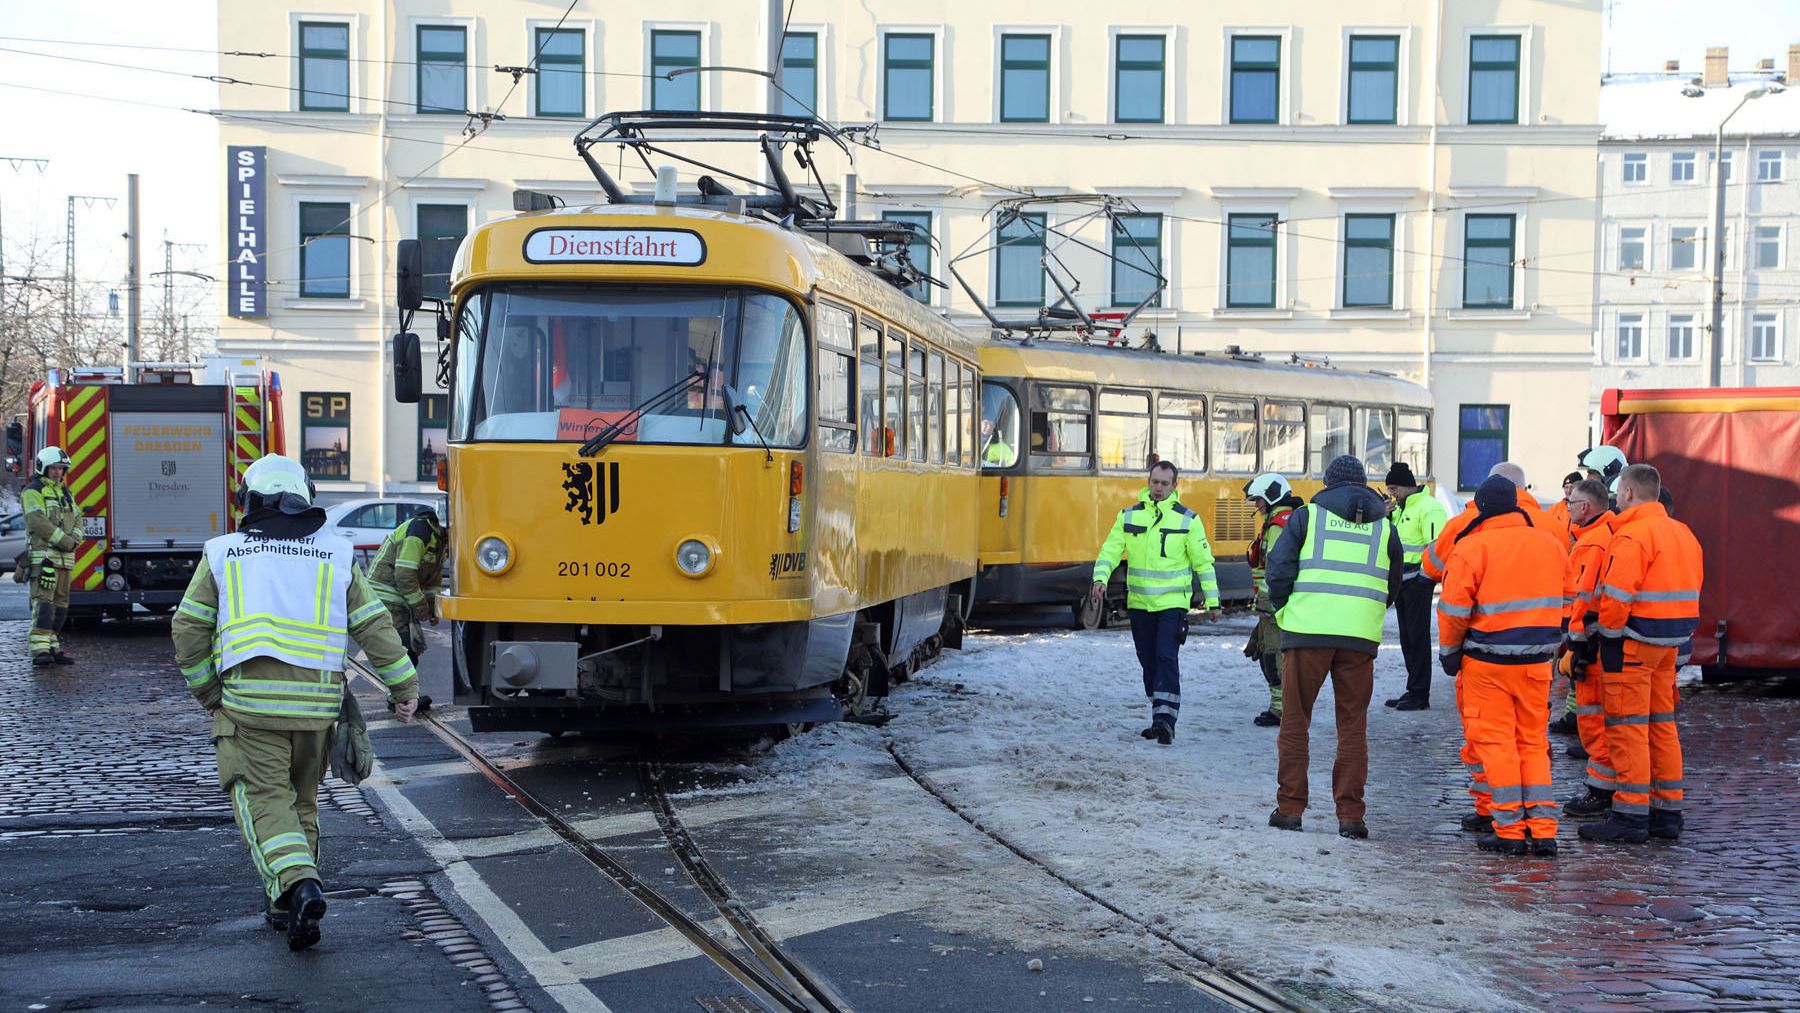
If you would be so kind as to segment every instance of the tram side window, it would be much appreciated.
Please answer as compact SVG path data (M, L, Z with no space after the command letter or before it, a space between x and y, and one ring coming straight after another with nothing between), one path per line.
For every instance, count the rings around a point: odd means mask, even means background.
M1262 470L1276 472L1288 476L1296 476L1303 473L1305 467L1307 443L1306 439L1305 408L1303 404L1286 402L1264 402L1262 414Z
M962 425L962 366L955 359L946 360L945 413L945 436L946 462L953 466L963 465L962 448L967 426Z
M1310 473L1322 476L1330 462L1336 457L1351 452L1350 430L1351 414L1347 407L1328 405L1313 405L1310 410L1309 447Z
M1032 397L1030 463L1036 468L1086 470L1092 466L1091 429L1093 394L1090 388L1038 385L1033 388Z
M860 417L863 423L863 453L875 456L886 456L882 404L882 361L880 348L882 331L878 323L864 318L860 331L861 370L859 379L860 403Z
M906 451L906 439L904 406L906 380L905 376L906 356L905 338L900 332L889 330L885 339L884 402L884 414L887 430L885 456L904 458Z
M1100 397L1100 412L1098 424L1098 457L1100 470L1137 472L1146 469L1150 462L1150 406L1148 392L1102 390Z
M907 390L908 444L911 460L923 462L927 459L928 439L926 428L926 387L925 376L926 353L915 340L908 354L908 385Z
M1398 460L1406 462L1417 477L1423 480L1429 473L1429 416L1423 412L1401 411L1398 416L1398 425L1395 442L1395 452Z
M961 443L960 460L963 467L974 467L977 459L977 437L973 428L980 416L975 403L975 371L973 367L965 364L960 369L961 380L960 419L957 427Z
M1370 475L1384 474L1393 464L1394 412L1390 409L1356 408L1354 412L1353 426L1354 444Z
M984 469L999 469L1010 468L1017 462L1020 443L1020 410L1014 392L998 383L987 382L982 384L981 430L979 448L979 458Z
M1214 401L1212 417L1212 459L1214 472L1233 474L1254 474L1257 469L1257 410L1255 401L1218 398Z
M803 321L784 300L750 297L744 303L736 388L753 424L731 438L736 445L795 447L803 444L806 432L807 358Z
M818 342L817 385L819 440L823 450L852 453L856 448L855 407L857 397L854 344L854 318L848 309L821 303L816 314Z
M944 384L944 359L941 353L934 351L929 354L927 419L928 441L930 448L930 459L932 463L943 464L945 460L945 443L944 416L945 399Z
M1205 399L1200 396L1164 393L1158 396L1154 451L1154 460L1170 462L1183 472L1201 473L1206 470L1206 438L1207 416Z

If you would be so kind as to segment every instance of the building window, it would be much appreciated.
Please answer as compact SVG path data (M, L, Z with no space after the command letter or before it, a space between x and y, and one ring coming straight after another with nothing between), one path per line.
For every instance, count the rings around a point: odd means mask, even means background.
M1621 361L1635 361L1643 359L1643 314L1622 314L1618 317L1616 326L1617 346L1617 358Z
M890 211L882 214L884 220L910 225L912 229L912 238L908 244L908 256L913 266L923 273L929 274L931 267L931 233L932 217L929 212L912 212ZM905 293L920 303L930 303L930 283L921 281L905 287Z
M1463 308L1511 308L1513 304L1513 266L1515 243L1515 216L1507 214L1472 214L1465 218L1465 254Z
M1050 62L1051 40L1049 35L1008 35L1001 38L1001 87L1000 118L1002 122L1048 122L1050 99Z
M1749 358L1754 361L1777 361L1781 358L1777 315L1772 313L1758 313L1753 315L1750 338Z
M299 109L306 111L349 111L349 26L343 23L301 22L298 27L300 43L299 82Z
M1253 214L1233 214L1228 217L1227 295L1226 304L1228 308L1271 308L1275 306L1276 241L1277 215L1257 213Z
M1344 234L1342 304L1345 308L1366 307L1391 308L1395 220L1393 214L1347 214L1344 218Z
M696 73L682 74L672 78L666 76L673 71L700 67L701 33L697 31L653 30L651 36L652 109L666 111L698 111L700 107L700 75Z
M584 116L586 111L585 35L581 30L540 28L536 32L537 73L535 114L539 116Z
M449 291L449 278L456 250L468 231L468 209L462 205L436 205L422 204L416 208L417 226L416 233L421 245L424 264L424 294L438 298L447 298Z
M1757 153L1757 180L1764 183L1781 181L1783 172L1783 159L1781 150L1764 150Z
M316 480L346 480L350 479L351 447L351 395L347 392L306 392L301 394L301 428L302 462L309 478Z
M1676 183L1693 182L1695 178L1695 171L1696 157L1694 152L1675 152L1671 158L1671 181Z
M467 110L467 37L465 28L446 26L422 26L417 29L417 111L421 113L443 113L464 114Z
M1647 165L1648 157L1646 153L1625 153L1622 159L1622 175L1624 183L1643 183L1647 181Z
M1353 36L1350 41L1350 63L1348 81L1348 122L1355 124L1394 124L1397 118L1399 38L1395 36Z
M1671 270L1693 270L1697 262L1697 254L1700 244L1700 230L1693 226L1671 227L1670 236L1669 265Z
M1162 216L1158 214L1126 214L1115 217L1112 233L1112 302L1113 306L1134 307L1153 296L1149 305L1160 306L1162 302L1159 286L1161 271Z
M1721 153L1718 168L1721 183L1731 183L1734 158L1734 151L1726 150Z
M350 266L349 223L351 211L349 203L301 203L299 207L301 255L300 295L304 298L350 298Z
M1041 306L1044 298L1044 273L1042 259L1045 247L1046 216L1043 212L1018 214L998 228L995 303L1004 306Z
M1644 270L1646 265L1646 227L1621 227L1618 263L1620 270Z
M422 394L418 403L418 422L419 442L416 478L421 482L435 482L438 474L438 462L445 458L447 452L448 414L448 396L444 394Z
M814 33L790 33L783 38L781 58L781 87L784 92L780 100L781 114L791 116L816 116L818 79L818 35Z
M1469 99L1468 122L1472 124L1513 124L1518 122L1518 109L1521 41L1519 36L1473 36L1470 41Z
M1473 491L1480 485L1494 465L1508 459L1510 405L1464 404L1459 409L1458 458L1458 491Z
M1158 35L1119 35L1115 41L1114 121L1121 122L1164 123L1165 67L1165 37Z
M896 34L885 35L884 41L883 118L892 121L931 121L934 115L934 59L935 37L929 34Z
M1754 248L1753 267L1760 269L1775 269L1781 267L1782 239L1782 227L1778 225L1756 225L1754 233Z
M1671 314L1669 318L1667 337L1667 358L1671 361L1680 361L1694 359L1694 314Z
M1231 41L1230 121L1235 124L1273 124L1279 122L1280 38L1275 36L1235 36Z
M1148 392L1102 390L1099 397L1098 436L1097 453L1100 471L1141 472L1149 466L1151 449L1150 399Z

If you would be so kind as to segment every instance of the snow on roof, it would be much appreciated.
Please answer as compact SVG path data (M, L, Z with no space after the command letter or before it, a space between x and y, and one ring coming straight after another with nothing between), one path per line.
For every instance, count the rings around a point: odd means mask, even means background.
M1750 101L1729 121L1726 136L1800 136L1800 87L1785 86L1767 73L1732 75L1730 87L1703 89L1686 76L1643 75L1632 77L1616 77L1603 81L1600 96L1601 140L1678 139L1714 136L1721 121L1752 87L1767 87L1769 93Z

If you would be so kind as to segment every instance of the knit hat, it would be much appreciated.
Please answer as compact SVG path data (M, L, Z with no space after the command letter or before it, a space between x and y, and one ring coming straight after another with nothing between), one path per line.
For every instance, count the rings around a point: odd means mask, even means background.
M1585 477L1584 473L1580 471L1574 471L1565 476L1562 484L1567 485L1581 482Z
M1415 487L1419 484L1416 480L1410 466L1404 462L1395 462L1389 470L1385 479L1385 484L1392 486L1398 486Z
M1334 486L1344 484L1367 484L1367 475L1363 462L1354 456L1346 454L1334 458L1326 469L1325 478L1327 486Z
M1523 512L1517 501L1517 487L1507 479L1498 475L1490 476L1481 483L1474 495L1474 501L1480 514L1485 517L1511 512Z

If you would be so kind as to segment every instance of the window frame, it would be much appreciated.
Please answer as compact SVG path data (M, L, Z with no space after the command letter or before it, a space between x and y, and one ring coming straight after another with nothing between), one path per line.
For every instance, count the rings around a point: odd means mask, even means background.
M1282 217L1281 212L1271 211L1244 210L1226 213L1225 219L1224 308L1229 309L1276 309L1281 303L1280 279L1281 275L1279 234ZM1271 274L1269 280L1269 302L1239 301L1234 297L1232 275L1233 271L1232 252L1240 245L1249 249L1259 249L1265 246L1270 250ZM1266 243L1260 240L1239 239L1235 234L1238 219L1256 219L1269 218L1268 229L1269 237ZM1257 226L1245 225L1250 229Z
M816 349L814 356L813 373L815 392L813 399L813 424L818 434L817 443L822 451L855 455L860 449L858 426L860 411L860 356L856 347L858 336L858 316L853 307L826 299L818 299L814 305L812 327ZM850 366L846 413L847 419L828 418L824 413L825 401L822 392L826 375L824 368L829 358L834 366L840 360L848 360ZM827 341L825 328L820 325L820 318L827 312L840 313L848 324L848 347ZM849 437L847 446L836 445L840 437L827 438L827 432L845 434Z
M1753 221L1751 227L1750 269L1755 270L1781 270L1785 265L1787 259L1785 255L1787 231L1783 223L1765 223ZM1774 255L1774 263L1764 263L1763 255L1767 247L1763 233L1772 229L1774 233L1772 244Z
M809 26L804 30L791 29L783 36L780 73L782 89L795 95L793 99L783 94L779 99L783 113L787 115L809 115L823 119L823 114L819 111L820 97L820 80L823 68L824 31ZM803 99L795 88L791 86L788 74L790 66L799 69L810 69L812 78L811 96ZM808 68L806 58L789 56L786 50L787 42L808 37L812 42L813 49ZM810 111L803 109L790 113L786 112L788 103L797 101L802 105L810 107Z
M1035 231L1028 229L1025 236L1006 240L1001 233L1006 226L994 225L995 244L993 257L992 300L995 307L1040 307L1044 304L1046 291L1045 271L1042 261L1047 244L1048 212L1025 212L1016 216L1015 223L1027 219L1037 220L1039 227ZM1037 273L1037 297L1031 300L1010 300L1001 298L1001 289L1003 250L1010 247L1028 247L1036 251Z
M321 482L345 482L354 480L355 445L354 440L354 391L301 391L298 399L300 439L300 462L309 479ZM308 431L312 429L340 430L344 435L344 469L341 475L316 472L311 468L306 448ZM316 421L308 421L309 398L332 398L343 397L343 414L341 419L329 419L322 416Z
M1518 246L1520 213L1465 213L1463 217L1463 263L1460 308L1464 310L1487 311L1513 311L1518 303ZM1504 245L1506 251L1507 299L1503 302L1470 302L1469 278L1471 266L1495 266L1484 264L1476 265L1468 258L1471 248L1500 248L1501 244L1493 239L1480 239L1472 244L1469 232L1472 222L1505 219L1511 223L1509 237Z
M1155 453L1154 444L1155 412L1157 393L1154 389L1100 385L1095 402L1095 420L1093 426L1093 454L1096 470L1103 474L1137 474L1147 470ZM1100 443L1104 433L1103 420L1109 418L1141 418L1144 423L1144 460L1135 464L1128 459L1115 466L1108 466L1102 458ZM1108 410L1103 404L1108 394L1126 397L1143 397L1145 408L1143 413L1116 409Z
M1781 148L1756 150L1756 182L1762 184L1783 182L1785 174L1785 153ZM1765 176L1765 171L1773 165L1773 173Z
M1352 453L1365 463L1370 473L1385 473L1392 464L1397 443L1398 432L1397 423L1398 416L1396 407L1390 404L1365 404L1352 404L1351 423L1351 435ZM1389 457L1385 462L1374 459L1367 443L1370 417L1385 415L1389 424L1387 428Z
M1153 220L1156 228L1155 243L1146 244L1116 228L1109 229L1111 259L1108 297L1110 307L1136 307L1142 298L1125 301L1120 299L1120 268L1126 266L1120 258L1120 239L1130 239L1129 250L1134 253L1146 250L1153 250L1155 275L1165 279L1163 249L1165 215L1159 212L1140 212L1118 214L1114 221L1120 223L1126 220ZM1165 290L1157 292L1146 308L1162 307ZM1143 257L1130 268L1136 273L1144 276ZM1153 285L1156 278L1145 275L1145 283Z
M1746 362L1762 364L1775 364L1783 361L1783 314L1779 310L1771 312L1751 312L1746 336ZM1758 355L1757 332L1759 327L1765 320L1769 326L1770 341L1767 355Z
M928 375L929 345L916 335L908 335L906 362L906 396L905 411L907 423L907 459L916 463L927 463L929 456L930 432L929 420L930 412L929 402L930 390ZM916 393L917 412L913 407Z
M1167 31L1116 27L1110 31L1111 75L1109 81L1112 90L1109 105L1113 123L1167 123L1169 119L1170 96L1169 91L1170 36ZM1157 113L1155 118L1120 117L1121 74L1126 71L1141 73L1150 71L1149 61L1133 60L1133 66L1125 67L1120 51L1124 42L1154 40L1160 44L1161 50L1154 68L1159 76Z
M469 74L473 28L465 21L434 21L414 21L414 114L434 116L467 116L472 106L470 93L473 75ZM456 109L438 107L426 108L425 73L428 63L434 66L449 66L445 60L428 60L424 42L424 34L431 31L455 31L462 36L461 66L462 80L460 89L461 105ZM448 51L431 51L436 54Z
M1303 474L1323 476L1331 461L1338 455L1325 453L1330 448L1322 447L1315 450L1311 442L1312 436L1321 432L1330 433L1330 426L1322 428L1315 424L1315 415L1340 410L1343 414L1343 429L1345 445L1341 453L1354 453L1354 413L1348 401L1307 401L1307 469ZM1319 459L1314 461L1315 452Z
M454 269L455 245L450 248L449 269L443 272L444 286L441 292L431 286L430 279L436 275L429 270L431 263L431 248L429 244L443 238L438 230L428 233L423 223L423 213L428 209L436 211L454 208L463 211L463 230L456 240L457 247L472 229L474 209L470 202L442 199L420 199L412 204L414 230L413 234L419 241L426 270L421 279L426 296L447 299L449 294L449 279Z
M1623 272L1644 272L1650 270L1651 228L1650 224L1627 224L1621 223L1617 226L1616 235L1615 262L1616 270ZM1636 232L1640 234L1636 241L1638 263L1634 265L1626 262L1627 232Z
M1642 363L1647 361L1645 334L1647 327L1648 313L1642 310L1634 312L1620 312L1614 314L1613 325L1613 348L1615 361L1630 363ZM1628 349L1626 345L1628 327L1635 328L1632 338L1634 346Z
M923 251L923 263L915 256L912 263L926 274L930 275L932 268L932 241L934 237L935 215L931 210L897 209L887 209L882 211L880 216L883 221L893 221L918 225L923 218L924 233L914 233L920 237L908 246L911 252ZM922 281L901 290L907 296L924 305L934 305L934 286Z
M1026 29L996 26L995 51L995 97L993 118L996 123L1056 123L1056 55L1058 34L1052 29ZM1008 73L1011 69L1026 72L1041 72L1043 76L1043 117L1009 117L1006 113L1006 102ZM1042 41L1045 50L1041 68L1035 60L1021 60L1016 67L1006 54L1008 40Z
M1360 28L1347 30L1344 52L1344 102L1342 112L1342 122L1347 125L1400 125L1404 90L1402 68L1408 38L1403 31ZM1392 73L1393 107L1388 119L1357 118L1354 113L1356 93L1356 73L1378 73L1384 71ZM1395 55L1391 66L1386 66L1379 61L1358 63L1355 54L1357 41L1392 41L1395 46Z
M1150 453L1158 462L1169 459L1163 454L1162 431L1164 418L1181 419L1187 425L1197 420L1202 428L1198 447L1200 459L1198 464L1171 461L1185 474L1201 475L1210 473L1211 398L1203 392L1162 388L1152 391L1153 418ZM1199 415L1164 413L1163 398L1180 398L1197 400L1200 404Z
M1472 439L1492 439L1497 437L1500 441L1499 461L1510 460L1510 439L1511 405L1496 403L1459 403L1457 407L1457 491L1462 492L1473 492L1486 477L1485 473L1470 483L1464 483L1462 461L1465 451L1465 441ZM1463 413L1468 409L1489 410L1499 410L1502 414L1502 423L1500 429L1471 429L1466 426Z
M1485 29L1479 32L1471 32L1466 36L1467 44L1464 49L1467 66L1465 81L1465 123L1472 126L1491 125L1522 125L1527 116L1524 88L1526 77L1526 57L1529 46L1527 33L1494 29ZM1474 111L1476 90L1475 85L1477 73L1490 73L1508 69L1512 72L1512 115L1508 118L1475 118ZM1510 63L1495 61L1477 61L1473 52L1477 43L1511 39L1517 47L1514 57Z
M310 200L302 198L295 201L295 222L299 253L297 288L299 299L335 300L349 300L356 297L356 250L350 238L350 224L358 214L355 202L347 199L322 199ZM343 293L325 293L310 291L308 287L309 279L307 268L306 247L314 237L340 235L344 237L346 274ZM332 227L343 231L309 232L305 224L306 208L323 206L342 207L347 209L339 224Z
M1022 416L1024 446L1017 455L1015 463L1025 462L1031 472L1096 473L1096 417L1098 401L1096 384L1033 380L1026 384ZM1088 407L1086 414L1087 449L1081 453L1039 451L1031 446L1034 418L1040 411L1036 406L1039 391L1045 388L1082 391L1087 395ZM1054 464L1050 458L1084 457L1085 464ZM1047 415L1052 413L1072 416L1077 414L1074 410L1044 408L1041 412Z
M884 377L886 330L884 321L865 312L856 314L854 337L857 347L857 415L861 422L863 438L859 439L858 452L865 456L883 458L887 456L885 447L886 419L885 409L886 385ZM873 382L873 419L869 418L866 387ZM866 332L873 333L873 346L865 346ZM867 350L873 347L873 356Z
M589 77L587 65L590 48L587 28L576 26L533 23L529 26L532 43L532 58L537 61L538 73L531 75L531 107L534 118L569 119L586 118L589 105ZM545 112L543 108L544 94L541 86L543 70L545 63L556 65L574 64L580 80L578 89L581 105L579 110L574 112ZM582 45L579 57L572 61L567 56L544 56L545 34L556 35L575 35Z
M879 100L880 122L938 122L941 106L941 76L936 72L943 47L943 32L935 28L913 28L894 26L880 30L878 40L880 49ZM889 54L889 41L896 38L925 39L931 43L931 52L923 68L927 71L929 80L926 116L895 116L891 114L893 90L890 84L890 73L894 69ZM918 70L916 59L897 69Z
M659 105L658 88L674 85L674 81L664 76L669 70L683 69L705 65L708 50L709 38L706 26L689 23L646 23L645 30L646 108L652 110L678 112L691 111L695 113L707 109L707 95L702 75L694 74L694 105L692 109ZM660 61L656 52L656 43L659 36L693 36L696 41L696 52L692 63L688 63L686 57L676 57Z
M1251 395L1228 395L1215 395L1208 399L1207 437L1210 474L1227 475L1256 475L1261 469L1261 409L1258 399ZM1225 422L1217 417L1218 411L1227 403L1248 405L1250 409L1252 460L1250 467L1242 471L1226 469L1218 463L1221 458L1221 448L1215 444L1218 426Z
M1669 233L1667 262L1669 271L1697 271L1701 269L1703 256L1706 246L1706 231L1703 225L1673 224L1669 225ZM1690 262L1685 265L1679 263L1678 251L1685 251ZM1689 230L1693 234L1684 241L1677 233Z
M1696 312L1668 313L1665 322L1665 360L1671 362L1692 362L1698 359L1699 343L1697 339L1699 314ZM1675 346L1675 334L1678 326L1686 327L1685 351L1678 355ZM1685 320L1685 324L1678 325L1678 320Z
M437 476L437 462L446 456L449 433L449 391L422 393L417 404L417 426L416 433L417 449L420 455L415 481L425 483L435 483ZM429 429L442 428L445 442L444 453L434 455L430 470L424 467L425 431ZM432 405L441 405L440 426L429 426Z
M1310 452L1310 413L1308 403L1301 399L1278 397L1259 398L1258 421L1258 466L1260 471L1278 471L1285 475L1295 475L1304 474ZM1301 465L1299 469L1280 468L1268 463L1269 446L1267 440L1271 428L1268 413L1270 408L1299 408L1300 448Z
M354 32L351 22L300 18L295 21L296 83L295 101L297 112L350 112L353 77L352 70L352 48ZM342 105L309 105L307 101L306 68L308 60L325 60L339 59L343 63L345 86ZM345 45L341 56L329 50L323 55L312 55L316 50L310 51L304 42L308 28L342 28L345 36Z
M1343 244L1340 259L1339 309L1395 309L1395 276L1398 214L1391 212L1345 211L1340 216ZM1386 296L1383 302L1351 302L1349 297L1350 279L1350 258L1352 249L1385 249L1387 254ZM1350 224L1352 220L1386 219L1388 227L1388 236L1385 245L1370 240L1351 236Z
M1697 167L1698 163L1697 152L1689 151L1685 152L1672 152L1670 158L1670 184L1689 184L1697 182ZM1676 171L1681 167L1685 167L1687 173L1685 177L1679 176Z
M1647 152L1622 152L1620 161L1621 186L1636 186L1648 184L1649 157ZM1633 168L1637 170L1636 178L1633 178Z
M1250 29L1232 31L1227 34L1225 63L1226 83L1224 90L1225 112L1225 125L1270 126L1286 123L1282 102L1289 90L1284 86L1285 65L1289 39L1286 31L1274 32ZM1236 98L1239 73L1250 74L1272 74L1275 85L1271 119L1242 119L1238 117ZM1237 44L1241 42L1274 42L1276 46L1276 57L1272 64L1265 61L1245 61L1241 66L1236 53Z

